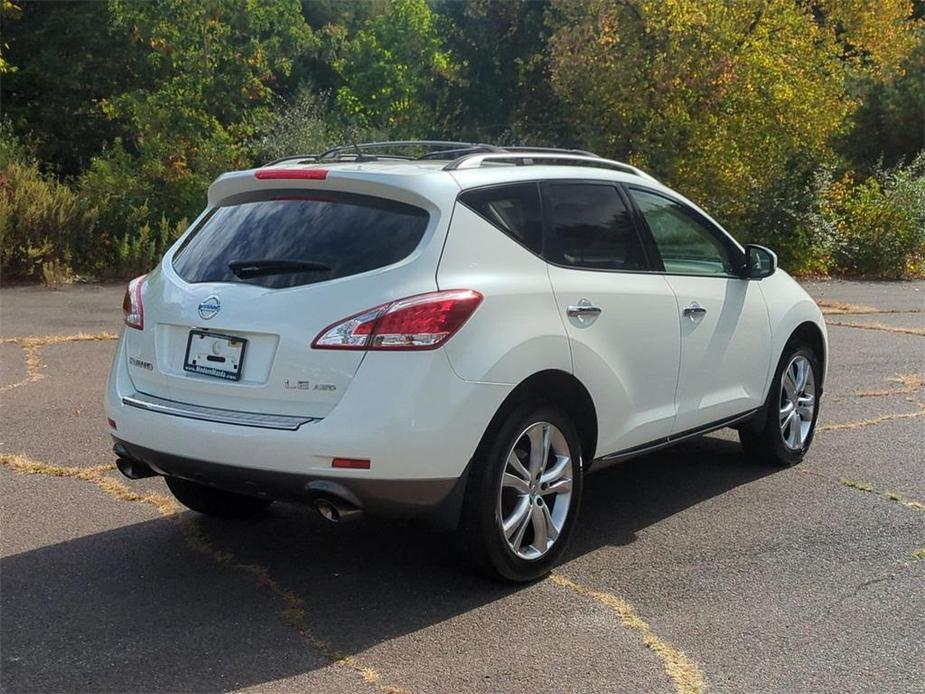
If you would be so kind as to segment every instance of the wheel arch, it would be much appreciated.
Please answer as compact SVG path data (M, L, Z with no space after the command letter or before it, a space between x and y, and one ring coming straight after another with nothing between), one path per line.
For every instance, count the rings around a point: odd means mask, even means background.
M804 321L793 330L784 346L783 351L786 351L787 347L795 341L809 346L813 349L820 361L819 388L821 394L827 369L827 359L826 338L821 328L814 321ZM778 361L783 354L778 355Z
M560 408L568 415L577 432L580 441L583 466L587 469L595 454L598 437L598 425L596 409L591 396L586 387L573 374L555 369L549 369L532 374L517 385L500 405L485 431L477 449L477 456L490 443L494 434L512 410L528 400L547 403Z

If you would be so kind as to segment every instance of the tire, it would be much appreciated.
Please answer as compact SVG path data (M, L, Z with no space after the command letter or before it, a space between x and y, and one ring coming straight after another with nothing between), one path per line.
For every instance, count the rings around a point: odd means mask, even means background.
M806 454L812 442L819 411L819 386L821 374L818 357L808 345L790 341L785 348L777 368L764 406L755 417L761 418L746 424L739 429L739 437L746 456L764 463L780 467L789 467L800 463ZM808 365L809 372L802 386L797 382L796 400L791 395L793 388L784 382L793 383L794 374L799 374L799 367L793 367L795 363ZM799 424L791 418L787 427L783 424L785 413L783 409L794 402L800 402L802 407L793 407L794 416L800 416ZM813 410L809 414L805 405L811 390ZM791 376L787 381L788 370Z
M251 517L263 511L271 504L273 500L261 499L225 491L176 477L166 476L165 480L168 487L176 499L189 509L206 515L227 518L244 518Z
M557 408L532 402L515 408L503 421L488 441L484 441L474 460L458 532L464 552L480 571L492 578L519 583L531 581L546 575L556 563L567 545L577 519L582 490L582 464L579 438L569 418ZM534 440L538 443L535 450L547 443L547 456L539 455L530 466ZM509 542L504 531L504 518L509 520ZM512 464L513 456L519 464L519 470ZM502 488L502 476L506 474L506 484ZM548 532L539 534L544 526Z

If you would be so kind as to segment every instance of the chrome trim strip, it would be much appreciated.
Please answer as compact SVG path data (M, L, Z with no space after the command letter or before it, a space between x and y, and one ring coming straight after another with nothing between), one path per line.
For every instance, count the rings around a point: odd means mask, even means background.
M202 406L174 401L137 392L129 396L122 396L122 404L151 412L191 419L258 428L295 431L303 424L320 420L322 418L245 412Z
M758 412L762 408L755 408L744 413L726 418L695 429L679 433L661 440L598 457L593 461L594 465L589 469L600 469L600 465L618 462L659 450L688 439L703 435L722 428L728 427L746 420Z

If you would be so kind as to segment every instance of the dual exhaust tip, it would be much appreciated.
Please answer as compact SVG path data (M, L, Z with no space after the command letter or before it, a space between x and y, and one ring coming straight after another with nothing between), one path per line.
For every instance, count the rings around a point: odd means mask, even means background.
M330 522L335 523L346 522L361 519L364 514L363 510L353 505L331 496L320 496L315 498L312 504L321 517ZM153 477L159 474L145 463L128 459L120 456L116 462L117 467L122 474L129 479L136 480Z

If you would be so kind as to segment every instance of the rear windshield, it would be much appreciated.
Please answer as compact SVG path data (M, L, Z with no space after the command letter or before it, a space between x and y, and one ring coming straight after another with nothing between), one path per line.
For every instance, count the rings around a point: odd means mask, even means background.
M272 288L282 288L309 284L357 274L396 263L410 255L420 242L429 220L428 212L416 207L375 197L340 193L309 193L303 191L265 191L234 196L212 211L187 238L174 256L173 265L178 275L188 282L244 282Z

